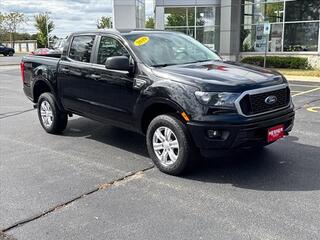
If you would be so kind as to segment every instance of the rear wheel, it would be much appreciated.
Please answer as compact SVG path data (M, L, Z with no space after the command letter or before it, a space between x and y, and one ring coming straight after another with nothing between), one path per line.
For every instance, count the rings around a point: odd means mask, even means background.
M13 50L12 52L11 50L9 53L9 56L13 56L14 54Z
M163 172L173 175L179 175L187 170L191 167L194 160L196 149L190 137L187 129L184 123L183 123L177 118L173 116L169 115L160 115L153 119L148 127L146 139L147 141L147 146L149 154L156 166Z
M5 56L9 55L7 53L3 53L4 57Z
M63 132L67 125L68 117L66 113L61 111L58 107L56 103L56 101L54 95L50 93L44 93L40 95L38 102L38 116L41 124L45 131L49 133L56 134Z

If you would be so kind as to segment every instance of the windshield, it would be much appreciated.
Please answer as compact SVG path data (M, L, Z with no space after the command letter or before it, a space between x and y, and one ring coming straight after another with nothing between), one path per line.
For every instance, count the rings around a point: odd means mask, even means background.
M215 60L221 60L219 56L203 45L199 42L192 38L186 35L180 33L168 32L153 32L149 33L130 34L125 36L131 46L133 50L137 55L146 65L156 67L162 67L166 66L200 62Z

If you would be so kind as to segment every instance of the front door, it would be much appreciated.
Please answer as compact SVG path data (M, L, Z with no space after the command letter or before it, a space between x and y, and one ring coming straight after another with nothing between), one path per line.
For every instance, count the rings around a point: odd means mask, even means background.
M97 112L102 118L131 125L133 120L133 108L139 95L139 91L133 88L133 82L134 78L133 74L126 71L121 71L104 68L107 58L117 56L124 56L128 57L134 66L134 62L125 46L123 44L120 39L110 35L106 35L104 36L100 36L97 42L97 53L93 61L92 68L93 75L92 78L93 82L91 86L94 93L91 97L91 101L98 110Z

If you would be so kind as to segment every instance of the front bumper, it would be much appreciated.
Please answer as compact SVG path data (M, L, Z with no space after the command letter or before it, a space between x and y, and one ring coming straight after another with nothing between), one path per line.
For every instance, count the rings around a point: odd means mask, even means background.
M295 112L292 105L290 108L276 113L257 118L247 119L239 118L239 122L232 120L231 122L226 116L225 121L220 116L218 121L216 121L214 116L212 116L212 121L208 122L189 122L188 127L196 146L201 149L201 152L209 152L212 150L235 149L267 144L267 134L268 128L281 124L284 124L285 134L287 135L293 128ZM215 139L209 138L207 134L208 130L216 130L224 133L221 138Z

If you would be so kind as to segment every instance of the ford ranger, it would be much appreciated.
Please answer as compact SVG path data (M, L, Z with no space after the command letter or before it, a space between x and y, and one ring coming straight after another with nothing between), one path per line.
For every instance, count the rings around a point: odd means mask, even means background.
M22 59L21 70L25 95L35 104L41 125L49 133L55 134L62 133L67 126L68 118L75 114L146 135L146 145L151 158L157 167L165 173L177 175L188 169L200 154L206 157L213 157L218 150L225 150L247 148L259 148L275 142L289 133L292 129L295 115L287 81L282 75L275 71L253 66L224 61L215 53L194 39L181 33L161 31L133 30L122 31L112 30L79 32L71 34L67 40L61 55L45 56L27 56Z

